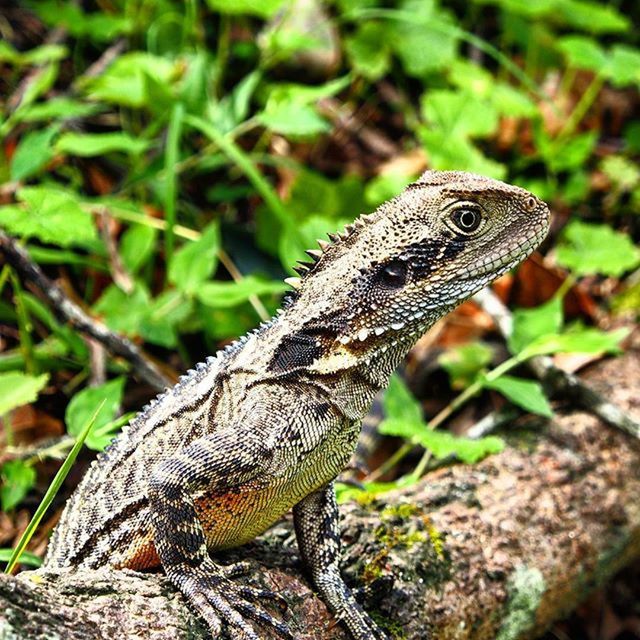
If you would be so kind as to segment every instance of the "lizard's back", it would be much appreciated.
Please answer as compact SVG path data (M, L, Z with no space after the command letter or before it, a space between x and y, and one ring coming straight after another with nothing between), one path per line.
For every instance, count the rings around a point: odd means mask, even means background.
M222 353L216 357L211 357L181 378L180 383L154 400L134 418L119 437L94 461L66 506L49 546L45 565L58 567L73 566L95 567L105 565L141 568L158 565L158 560L153 548L146 493L147 482L152 470L158 463L174 454L183 445L211 430L211 424L207 419L219 397L219 376L226 355ZM176 397L182 400L178 403L174 402Z

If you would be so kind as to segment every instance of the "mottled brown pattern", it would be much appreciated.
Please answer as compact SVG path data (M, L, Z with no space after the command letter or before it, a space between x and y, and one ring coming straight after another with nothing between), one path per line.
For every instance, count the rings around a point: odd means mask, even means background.
M372 400L419 336L454 306L523 260L546 235L550 218L547 206L525 190L490 179L460 172L426 172L418 182L368 216L362 216L329 243L310 253L313 262L301 267L302 280L289 280L296 291L279 314L217 356L208 359L142 411L92 466L64 512L52 540L46 562L47 567L147 566L153 559L150 540L165 571L209 625L214 637L226 623L236 638L260 639L250 621L270 627L283 637L292 637L285 625L254 604L261 599L273 603L275 595L235 584L209 556L208 551L243 543L261 532L293 507L300 550L320 594L356 640L383 639L384 634L356 602L340 576L338 565L340 544L332 481L350 458L356 444L360 423Z

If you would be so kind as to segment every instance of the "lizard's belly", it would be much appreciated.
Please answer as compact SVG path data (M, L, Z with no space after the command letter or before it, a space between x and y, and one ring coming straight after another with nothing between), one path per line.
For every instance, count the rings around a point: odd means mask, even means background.
M295 465L286 462L288 457L284 455L281 475L272 476L269 482L256 481L222 492L211 491L198 496L194 502L210 549L229 548L247 543L262 533L306 496L330 482L341 472L353 453L359 430L359 424L355 423L335 434L313 451L302 456L303 462Z
M247 485L223 494L213 492L205 494L196 500L196 509L205 533L208 548L212 550L233 547L247 543L266 530L309 492L297 491L295 487ZM310 492L318 487L311 487Z

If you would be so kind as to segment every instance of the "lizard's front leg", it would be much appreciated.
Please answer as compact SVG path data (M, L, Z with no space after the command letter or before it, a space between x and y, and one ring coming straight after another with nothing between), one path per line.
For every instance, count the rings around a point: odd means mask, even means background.
M232 637L256 640L261 640L246 618L275 629L284 638L293 638L287 626L253 603L261 599L283 604L282 598L268 591L234 583L229 579L236 569L226 570L213 562L208 553L203 528L198 518L193 495L200 491L226 492L252 482L261 482L265 480L263 472L273 454L265 444L244 431L241 443L237 433L218 432L196 440L172 457L164 461L153 470L149 482L148 497L154 533L154 543L166 574L207 622L215 638L221 629L222 620L233 630ZM226 517L225 511L220 510L218 518ZM215 504L210 509L216 517Z
M324 488L307 496L294 507L294 522L299 548L304 561L311 573L314 584L327 605L337 618L345 624L355 640L386 640L387 636L383 632L355 600L352 593L342 579L339 568L340 538L338 523L338 511L333 482Z

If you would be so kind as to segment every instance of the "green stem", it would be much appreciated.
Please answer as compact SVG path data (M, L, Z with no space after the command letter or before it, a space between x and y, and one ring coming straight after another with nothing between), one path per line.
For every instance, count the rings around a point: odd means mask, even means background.
M165 232L165 258L168 265L171 261L174 250L177 200L177 175L173 168L177 164L179 155L179 146L183 120L185 111L183 103L176 103L172 110L168 129L165 156L165 178L166 182L165 195L165 214L167 225Z
M33 342L31 336L32 324L24 301L21 284L15 273L11 270L10 278L11 278L16 304L16 312L20 337L20 346L25 362L25 369L28 373L33 374L39 373L33 353Z
M495 380L528 359L531 356L524 351L520 354L512 357L506 360L490 371L483 377L479 377L451 402L436 415L428 424L428 428L432 430L437 428L456 411L460 408L469 400L476 395L483 389L485 381L491 381ZM431 458L431 452L427 449L410 476L414 478L419 478L424 472Z
M222 152L233 161L246 176L261 196L267 206L285 228L293 226L291 216L273 188L260 172L250 158L229 136L222 133L203 119L187 114L184 119L185 123L200 131L218 145Z
M227 66L230 48L231 20L227 14L220 14L220 31L219 33L216 66L217 72L214 80L213 95L219 97L222 89L224 78L224 72Z
M561 142L573 134L575 130L595 101L605 81L604 75L596 75L569 116L563 127L556 138L556 142Z

